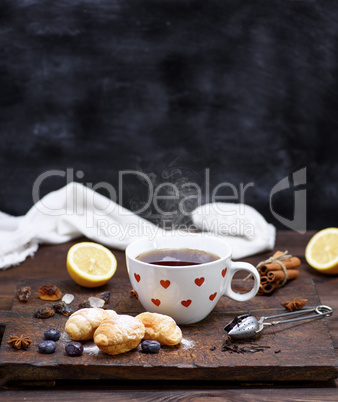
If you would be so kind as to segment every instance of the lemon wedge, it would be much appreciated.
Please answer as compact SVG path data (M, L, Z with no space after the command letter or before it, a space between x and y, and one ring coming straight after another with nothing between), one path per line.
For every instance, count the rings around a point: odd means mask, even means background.
M78 284L85 287L97 287L103 285L109 281L116 271L117 263L116 259L113 253L105 247L99 244L91 242L82 242L74 245L69 249L67 256L67 270L72 279Z
M338 228L331 227L320 231L313 236L310 240L306 248L305 253L305 258L309 265L320 272L327 274L338 274Z

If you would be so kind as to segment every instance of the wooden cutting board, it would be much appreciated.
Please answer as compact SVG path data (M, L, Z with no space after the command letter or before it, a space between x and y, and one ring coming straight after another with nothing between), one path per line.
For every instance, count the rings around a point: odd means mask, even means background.
M71 280L46 279L21 279L17 286L31 286L32 296L27 304L20 303L15 295L12 310L8 312L0 312L0 323L6 326L0 350L0 377L9 380L46 381L62 379L93 380L105 379L156 380L212 380L235 381L313 381L334 379L338 376L336 358L326 323L327 318L297 323L281 324L274 327L265 327L255 340L238 342L239 346L261 345L266 347L263 351L238 354L221 350L225 337L224 326L237 315L249 312L257 316L266 316L285 311L279 303L296 298L308 298L307 308L319 305L320 301L312 281L302 282L302 287L292 282L283 288L283 292L277 292L269 297L259 296L246 303L241 303L222 297L213 312L202 322L187 326L182 326L183 340L180 345L173 347L162 347L158 354L146 354L141 352L140 347L127 353L115 356L109 356L98 350L92 342L84 342L85 353L80 357L71 357L66 354L64 348L67 341L64 328L67 317L57 314L49 319L38 319L33 316L34 311L39 307L50 302L43 301L38 298L38 288L43 285L52 284L58 286L63 293L71 293L76 297L71 305L75 307L88 297L105 290L111 291L111 298L108 306L121 314L135 315L144 311L138 300L130 296L130 286L129 281L122 279L111 280L111 284L97 290L81 288ZM63 334L57 345L56 352L50 355L40 354L36 345L43 340L43 334L46 328L58 328ZM7 345L10 335L26 335L33 339L32 345L26 350L16 350Z

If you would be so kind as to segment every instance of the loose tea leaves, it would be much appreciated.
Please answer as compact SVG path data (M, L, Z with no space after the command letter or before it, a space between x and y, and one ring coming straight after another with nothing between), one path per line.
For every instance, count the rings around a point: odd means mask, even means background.
M225 340L222 345L221 350L227 352L239 354L249 353L264 352L264 350L270 348L270 346L254 344L254 343L247 344L237 343L233 343L231 340L230 336L227 336Z

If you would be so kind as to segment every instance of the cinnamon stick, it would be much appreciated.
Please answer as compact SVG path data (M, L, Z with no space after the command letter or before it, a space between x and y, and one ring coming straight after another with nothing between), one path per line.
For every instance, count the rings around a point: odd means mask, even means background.
M299 271L296 268L301 265L300 259L296 257L290 256L291 257L281 261L284 267L277 262L271 263L261 263L262 265L259 264L258 270L260 275L260 286L257 295L266 295L271 293L277 288L285 284L286 280L296 279L299 275ZM272 257L276 258L280 255L288 254L286 253L288 252L276 251ZM287 277L285 273L286 268Z
M263 265L259 268L261 275L267 275L268 272L274 271L278 271L283 270L282 266L279 263L275 262L276 263L272 263ZM297 267L301 265L301 260L297 257L291 257L289 258L281 261L284 265L286 269L292 269ZM273 256L273 257L277 257L279 255L284 254L280 251L277 251Z
M276 288L276 284L272 283L267 283L262 285L261 284L262 288L263 294L268 294L273 292Z
M282 254L283 254L283 252L279 250L275 252L272 257L274 258Z
M266 276L262 276L260 279L260 283L263 284L268 282L268 277Z
M267 281L270 282L280 282L285 279L285 275L284 271L280 270L281 271L274 271L268 272L267 277ZM288 269L287 272L288 275L287 278L289 280L297 278L299 275L299 271L296 269Z
M263 295L264 293L262 285L260 285L258 290L257 295Z

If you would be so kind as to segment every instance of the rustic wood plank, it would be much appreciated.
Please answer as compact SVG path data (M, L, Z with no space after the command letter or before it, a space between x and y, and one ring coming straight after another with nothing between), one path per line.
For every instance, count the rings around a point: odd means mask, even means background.
M156 402L167 401L176 401L180 402L197 401L206 401L212 398L212 401L255 402L265 402L287 400L295 400L307 402L337 401L337 390L333 388L324 390L321 388L301 387L298 389L291 389L279 387L273 390L245 388L237 389L215 389L211 390L199 389L196 383L189 384L191 389L185 390L177 390L178 384L170 382L170 389L163 388L162 390L144 389L141 385L135 390L130 390L130 386L121 389L120 387L116 388L116 384L112 387L104 386L100 387L96 386L96 390L87 390L82 388L82 392L71 388L64 389L56 391L50 388L36 389L11 389L6 392L6 402L22 400L34 401L46 401L46 390L49 398L53 395L56 396L51 400L68 401L70 400L75 401L92 400L109 401L113 400L124 401L152 401ZM325 397L323 397L323 391L325 391Z
M276 381L330 380L337 377L337 363L332 343L328 333L326 319L317 320L296 325L287 324L266 329L254 340L245 345L258 343L270 347L262 352L242 354L232 354L222 351L222 344L224 340L224 325L243 310L256 315L271 315L283 310L280 305L281 299L277 294L269 297L256 297L244 305L222 297L215 309L206 319L199 323L182 327L184 338L182 344L176 347L163 347L158 355L142 354L139 349L120 355L112 357L101 352L93 354L93 342L85 343L85 354L78 358L71 358L64 353L65 338L59 341L57 351L51 355L42 355L37 352L37 345L43 338L43 331L50 327L57 327L63 332L67 317L59 315L43 320L34 318L33 313L39 306L48 303L37 298L39 285L55 284L65 293L72 293L76 297L72 304L76 306L87 297L96 294L98 290L82 288L69 279L39 279L22 279L17 286L29 285L32 289L32 297L27 304L20 303L16 297L13 302L12 315L3 313L1 321L7 321L4 337L0 350L0 372L2 377L11 380L32 380L47 381L60 379L99 380L97 379L167 380ZM130 282L124 278L118 278L99 290L110 290L112 294L109 307L115 309L118 313L135 315L144 310L137 299L130 297ZM296 294L307 299L310 307L321 303L311 281L305 281L300 289L293 283L284 289L283 297L292 299ZM35 341L27 351L12 350L5 342L11 333L21 335L21 332L29 336Z
M27 400L46 401L46 389L50 400L112 400L178 400L183 401L212 398L216 400L261 401L299 400L310 401L337 401L337 394L338 380L329 381L299 382L260 382L192 381L116 381L112 380L104 381L57 381L54 388L46 387L50 383L42 385L34 382L34 384L43 388L27 388L31 384L16 382L8 382L0 378L0 397L7 401ZM278 231L275 250L288 250L301 259L300 278L276 293L281 300L286 300L286 290L293 286L293 295L298 296L297 290L303 282L309 279L313 279L322 303L330 305L335 309L335 313L327 321L330 334L337 353L338 347L338 300L337 296L338 282L338 276L327 276L318 273L306 264L304 256L305 245L315 232L308 232L303 235L290 231ZM18 278L32 278L51 277L68 278L65 263L66 253L73 243L87 239L81 238L68 243L57 245L45 245L41 246L33 259L29 258L23 263L18 266L0 272L0 310L10 310L17 283ZM121 251L113 250L118 260L118 268L113 279L118 278L127 278L124 255ZM267 257L272 253L264 253L260 255L247 258L246 261L256 264ZM270 308L270 297L265 297L265 307ZM5 328L0 325L0 332Z

